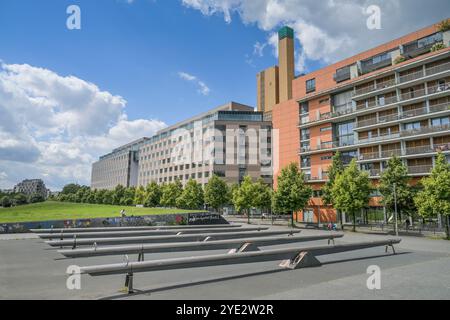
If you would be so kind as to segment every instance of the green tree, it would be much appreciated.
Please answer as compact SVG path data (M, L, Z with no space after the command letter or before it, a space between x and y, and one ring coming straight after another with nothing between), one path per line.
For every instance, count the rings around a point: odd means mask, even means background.
M45 199L41 194L35 193L31 195L29 201L30 203L34 203L43 202L45 201Z
M28 199L24 194L20 193L19 193L15 195L14 194L14 198L13 202L17 205L24 205L28 203Z
M3 196L1 200L1 204L4 208L8 208L12 206L12 202L10 197L8 196Z
M64 186L62 192L61 190L61 194L69 195L70 194L76 194L77 192L81 187L81 186L77 184L72 183Z
M197 183L197 181L191 178L187 183L184 189L181 194L177 199L176 203L177 207L184 209L192 209L190 210L198 209L202 207L204 203L204 195L203 190L201 184Z
M278 178L278 185L277 189L274 193L273 200L273 210L278 213L289 213L291 216L291 223L294 227L294 213L304 209L312 195L312 188L305 183L305 178L303 172L299 171L298 164L292 163L281 170L281 172Z
M113 200L114 192L111 190L107 190L104 195L103 200L103 204L111 205L113 204Z
M136 190L135 196L134 203L138 205L143 205L145 201L145 194L146 196L145 188L143 186L139 186Z
M415 210L413 201L414 195L413 189L409 184L408 170L400 158L395 156L389 159L387 167L382 173L379 186L379 190L383 197L382 202L390 212L394 212L395 207L394 184L396 193L397 209L400 219L403 212L407 212L411 213Z
M104 198L107 191L108 190L103 189L102 190L98 190L95 196L95 203L98 204L103 204Z
M120 205L125 194L125 187L124 187L121 185L117 185L114 190L113 199L113 204L116 205Z
M177 199L179 198L183 191L183 186L180 180L176 179L175 182L166 184L162 186L162 194L160 202L162 206L167 207L176 207L177 205Z
M342 174L344 170L344 166L342 161L340 152L338 150L334 156L333 156L331 165L328 169L328 180L322 188L323 193L322 198L324 204L329 205L334 205L333 200L332 193L332 189L336 179L337 175ZM338 218L341 222L341 226L343 229L342 216L340 210L336 210Z
M263 179L259 178L257 182L253 184L253 191L254 197L252 202L252 206L263 211L271 208L273 192L271 188L265 183Z
M440 214L445 220L447 240L450 240L450 165L447 161L445 156L441 153L439 153L436 159L435 165L430 176L422 179L423 190L418 193L414 200L417 207L419 215L423 217L435 217Z
M333 203L336 208L351 215L353 219L353 231L356 231L356 213L368 205L371 191L371 183L367 172L361 172L358 168L355 159L353 159L349 167L346 168L343 173L337 175L332 191Z
M76 197L76 201L77 203L81 203L83 200L85 192L83 188L82 190L81 188L75 193Z
M204 195L205 199L205 203L212 208L217 212L230 202L230 192L228 186L225 181L216 175L213 175L206 185Z
M130 188L125 188L124 191L123 195L120 201L120 204L123 205L129 206L133 205L134 200L136 191L136 188L134 187L128 187ZM130 200L131 198L131 202Z
M156 182L152 181L151 183L147 185L146 190L145 201L144 205L147 207L157 207L160 205L160 201L162 192L160 187Z
M247 213L248 223L250 223L250 213L253 203L255 196L255 189L251 177L247 175L244 179L239 187L234 190L232 198L233 204L235 208L239 213L243 212Z

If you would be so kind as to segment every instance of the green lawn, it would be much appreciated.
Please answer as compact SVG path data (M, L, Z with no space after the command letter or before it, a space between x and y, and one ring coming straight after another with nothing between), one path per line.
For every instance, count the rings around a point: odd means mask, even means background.
M0 223L32 222L39 221L61 220L84 219L115 217L119 217L121 209L125 209L127 216L137 216L159 214L169 214L195 212L200 211L194 211L175 209L149 208L141 208L120 206L74 203L47 201L48 202L27 205L10 208L0 208Z

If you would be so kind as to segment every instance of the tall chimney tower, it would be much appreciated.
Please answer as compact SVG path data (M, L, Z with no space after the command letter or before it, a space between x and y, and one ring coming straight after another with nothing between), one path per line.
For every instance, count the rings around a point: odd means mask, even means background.
M294 54L294 31L292 28L285 26L279 30L278 34L279 38L279 103L292 99L292 81L294 80L295 74L294 67L295 69Z

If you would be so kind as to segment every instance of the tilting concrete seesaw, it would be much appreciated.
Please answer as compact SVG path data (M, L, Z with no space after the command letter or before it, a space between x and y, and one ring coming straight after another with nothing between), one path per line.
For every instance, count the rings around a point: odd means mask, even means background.
M334 243L334 239L341 238L345 235L341 233L329 234L299 237L301 236L286 235L276 237L244 238L225 240L220 240L201 242L184 242L153 244L139 244L123 246L113 246L62 250L57 251L66 257L73 258L100 256L139 254L138 261L143 261L145 253L179 252L186 251L216 250L223 249L230 249L236 252L247 251L253 250L258 251L260 246L268 246L304 242L322 240L327 240Z
M50 240L44 242L53 247L71 247L74 249L79 246L83 246L114 245L129 244L158 243L191 242L232 239L256 237L263 237L287 234L295 234L300 233L300 230L255 231L231 232L226 232L212 233L210 229L208 233L188 234L174 235L152 236L120 237L98 238L76 239Z
M395 253L394 244L400 243L401 239L391 239L389 240L377 241L346 244L297 248L272 249L263 251L252 251L248 252L245 248L243 250L227 254L222 254L191 257L175 258L159 260L131 262L127 261L123 263L80 267L80 274L88 274L92 276L98 276L120 274L126 274L125 285L129 293L133 293L133 279L134 273L155 271L205 267L224 265L274 261L281 261L280 267L288 269L293 269L318 266L322 265L315 257L325 255L339 253L376 247L385 246L386 253L391 246L394 255Z
M54 233L58 234L63 233L70 233L93 232L104 232L121 231L158 230L180 230L201 228L205 229L228 228L237 228L243 226L240 224L217 224L213 225L185 225L163 226L143 226L111 227L102 227L70 228L61 228L39 229L31 229L30 231L37 234L45 234Z
M172 235L191 234L196 234L208 232L209 233L221 233L234 232L257 231L268 230L270 227L249 227L231 228L228 227L224 228L217 228L213 229L207 228L196 228L176 230L149 230L127 231L94 232L90 232L70 233L69 232L57 234L53 233L37 234L42 239L61 239L59 240L74 238L78 239L83 238L107 238L121 237L144 236Z

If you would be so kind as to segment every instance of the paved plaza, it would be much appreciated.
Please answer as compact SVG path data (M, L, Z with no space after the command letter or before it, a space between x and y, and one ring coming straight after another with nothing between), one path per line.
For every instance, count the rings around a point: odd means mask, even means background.
M124 285L124 275L93 277L84 274L81 279L81 290L67 290L66 285L67 276L66 271L69 265L85 266L123 262L124 256L110 256L70 259L65 258L35 235L30 234L0 235L0 299L181 299L185 300L196 299L341 299L450 299L450 242L416 237L402 237L402 242L396 246L398 255L386 254L384 248L380 247L317 257L323 264L319 267L290 270L281 269L276 261L176 270L136 273L134 277L134 288L139 291L133 295L127 295L119 291ZM182 252L144 255L146 260L225 253L223 249L211 251ZM358 234L347 232L343 238L336 240L336 244L389 239L393 236ZM377 265L381 270L381 290L368 290L366 283L368 278L367 267ZM268 247L262 249L285 247L303 247L328 244L326 240ZM309 230L302 230L301 235L312 235L325 233L325 231ZM137 261L137 256L130 256L130 260ZM287 229L275 226L270 229Z

